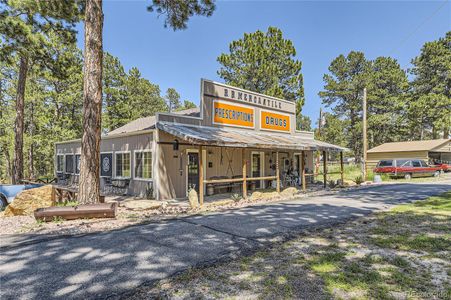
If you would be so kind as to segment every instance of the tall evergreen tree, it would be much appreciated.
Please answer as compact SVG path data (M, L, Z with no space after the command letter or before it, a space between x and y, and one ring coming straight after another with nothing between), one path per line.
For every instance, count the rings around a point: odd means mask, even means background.
M80 170L79 201L82 203L87 203L98 202L100 194L99 169L99 159L101 122L102 102L102 58L103 50L102 37L103 19L102 0L86 0L85 27L84 101L83 116L82 156ZM165 16L165 26L171 26L174 30L187 28L186 24L190 17L194 15L200 15L211 16L215 8L214 2L210 0L153 0L152 4L148 8L149 11L155 11L159 14Z
M367 87L368 91L367 108L367 112L369 148L388 142L401 141L407 136L407 116L405 112L406 108L407 93L409 84L406 73L395 59L388 57L379 57L372 61L370 67Z
M121 102L121 113L126 118L122 120L122 125L138 118L151 116L160 111L166 111L167 109L166 103L160 94L160 89L158 85L152 84L149 80L142 78L139 70L135 67L130 69L125 82L125 97L126 101Z
M179 110L181 106L180 99L180 94L173 88L168 88L166 92L166 94L165 98L170 112Z
M348 137L346 146L353 151L357 159L362 158L362 142L361 123L362 101L362 92L364 87L366 87L368 79L368 73L371 65L366 59L363 53L352 51L347 56L341 55L333 60L329 68L330 74L325 74L323 78L325 82L324 91L318 93L326 106L332 107L332 111L338 116L349 120L349 127L347 131Z
M242 88L289 100L295 102L299 102L298 107L302 108L304 100L303 77L301 71L302 65L301 61L295 59L296 54L296 50L291 40L284 39L281 29L273 27L269 27L266 33L259 30L253 33L245 33L243 38L232 42L229 46L229 54L222 53L217 59L222 66L218 72L219 76L224 79L226 83Z
M425 43L421 50L420 55L412 60L413 67L410 72L415 76L411 86L411 99L409 107L409 113L411 121L411 137L414 138L418 137L422 139L426 137L426 132L430 130L432 138L438 138L441 131L443 138L448 138L451 126L451 30L444 37L434 41Z
M103 124L104 131L110 131L122 125L126 118L123 114L121 104L126 101L125 88L125 83L127 79L127 75L119 59L106 52L105 51L103 58L103 99L104 116L102 124Z
M48 50L51 49L50 44L49 33L59 34L61 38L69 43L75 40L74 28L80 17L81 1L67 2L53 0L45 1L13 1L1 0L0 5L0 32L2 39L2 46L0 50L0 59L7 61L12 61L12 56L18 55L19 67L15 109L16 115L14 128L15 134L14 161L12 182L17 184L23 177L23 144L24 122L25 90L28 71L31 65L39 65L43 68L50 68L55 74L59 72L59 64L53 65L54 59Z

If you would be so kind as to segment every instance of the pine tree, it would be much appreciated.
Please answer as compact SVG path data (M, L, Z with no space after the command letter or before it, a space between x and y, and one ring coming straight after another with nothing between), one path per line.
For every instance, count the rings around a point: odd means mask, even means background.
M173 88L168 88L166 92L166 94L165 98L170 112L172 111L176 111L180 110L181 105L180 100L180 94Z
M291 101L299 101L301 108L304 103L303 77L301 72L302 62L295 59L296 54L296 50L291 40L284 39L281 29L273 27L269 27L266 33L259 30L253 33L245 33L243 38L232 42L229 46L229 54L222 53L217 59L222 66L218 72L219 76L224 79L227 84L281 98Z
M18 183L23 177L23 145L24 123L25 90L28 72L30 65L39 65L43 68L51 69L55 73L59 72L60 64L53 64L54 60L51 53L47 50L51 49L49 34L56 34L69 43L75 40L74 28L80 17L81 2L67 2L52 0L35 2L36 1L2 1L0 8L0 33L2 37L2 46L0 50L0 58L5 61L12 62L14 56L18 56L19 66L15 109L16 115L14 129L15 135L14 158L14 164L12 178L12 183Z
M451 126L451 30L444 37L434 41L425 43L421 50L420 55L412 60L413 67L410 73L415 76L411 84L411 99L409 109L409 113L411 120L411 138L418 137L422 139L427 137L427 132L430 131L432 139L438 138L441 131L444 138L448 138Z
M89 203L98 202L100 194L99 169L99 157L101 130L102 94L102 58L103 50L102 37L103 19L102 0L86 0L85 25L84 103L83 110L83 124L82 151L80 171L79 200L82 203ZM187 28L186 24L190 17L194 15L200 15L211 16L215 8L213 1L209 0L153 0L152 4L148 8L149 11L155 11L160 15L165 15L165 26L171 26L174 30Z

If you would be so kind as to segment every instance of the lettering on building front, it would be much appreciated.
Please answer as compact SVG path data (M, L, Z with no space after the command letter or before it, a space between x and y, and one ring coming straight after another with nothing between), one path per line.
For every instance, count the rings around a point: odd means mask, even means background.
M290 116L286 114L277 113L269 111L263 110L261 110L260 117L260 125L261 129L268 130L288 132L290 132Z
M232 90L234 89L224 88L223 91L223 97L232 99L236 100L240 100L246 102L263 106L270 108L273 108L282 109L282 102L277 100L269 99L265 97L259 96L244 92Z
M241 127L250 128L255 128L255 113L254 108L245 105L233 104L229 102L214 100L213 103L213 123L216 124Z

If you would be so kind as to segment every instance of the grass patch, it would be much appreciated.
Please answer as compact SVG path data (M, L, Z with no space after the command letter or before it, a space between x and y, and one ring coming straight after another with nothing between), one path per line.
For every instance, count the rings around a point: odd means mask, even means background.
M207 299L211 298L232 299L250 298L267 299L297 299L301 298L318 299L451 299L451 262L451 243L450 239L451 225L450 207L451 191L440 196L432 197L427 200L399 206L387 212L378 213L370 217L325 229L309 232L308 237L303 236L259 252L249 256L204 269L192 269L170 280L170 284L165 287L161 285L154 289L152 294L141 294L135 298L186 298Z
M360 230L359 244L334 249L326 247L317 251L310 257L308 266L311 271L323 278L326 290L335 298L366 298L393 299L393 292L409 295L422 295L427 292L433 291L435 295L449 297L447 279L444 279L442 287L438 288L432 281L433 274L427 269L420 265L420 261L436 257L440 258L449 257L451 250L451 221L450 217L451 205L451 191L438 196L431 197L426 200L398 206L388 212L379 213L369 228L353 228L347 233L352 234L352 230ZM372 249L373 253L362 255L355 255L363 248ZM450 269L443 265L445 272Z

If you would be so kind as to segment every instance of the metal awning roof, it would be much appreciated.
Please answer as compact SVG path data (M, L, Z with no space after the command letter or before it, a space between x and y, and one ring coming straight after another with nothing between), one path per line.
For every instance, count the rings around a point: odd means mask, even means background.
M338 151L343 151L347 149L345 148L299 135L281 134L257 131L223 128L216 127L196 126L176 123L162 122L158 122L156 125L157 128L178 138L193 144L200 145L220 146L229 147L256 148L287 150L315 150Z

